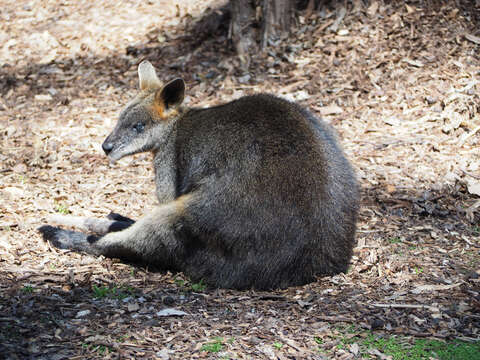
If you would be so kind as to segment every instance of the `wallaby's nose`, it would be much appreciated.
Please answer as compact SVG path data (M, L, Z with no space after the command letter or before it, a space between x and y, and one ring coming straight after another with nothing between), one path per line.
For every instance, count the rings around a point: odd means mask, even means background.
M102 145L102 149L103 149L106 155L107 155L111 152L113 148L113 144L109 142L104 142Z

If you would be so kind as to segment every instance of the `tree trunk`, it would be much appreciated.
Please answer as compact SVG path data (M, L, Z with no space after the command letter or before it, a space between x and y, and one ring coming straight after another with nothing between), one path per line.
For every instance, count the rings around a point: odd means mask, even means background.
M289 34L293 12L293 0L263 0L262 6L263 20L262 34L261 45L262 49L282 38Z
M243 64L244 64L248 67L250 60L250 54L256 52L258 48L255 40L256 36L256 32L253 26L255 19L255 4L250 0L231 0L231 20L229 34L229 38L231 38L239 57Z
M288 35L292 24L292 19L294 7L294 0L230 0L232 18L231 19L229 35L242 62L248 66L250 59L250 55L255 53L258 49L258 39L262 50L271 44ZM257 28L261 28L261 34L257 34ZM256 26L260 20L262 26Z

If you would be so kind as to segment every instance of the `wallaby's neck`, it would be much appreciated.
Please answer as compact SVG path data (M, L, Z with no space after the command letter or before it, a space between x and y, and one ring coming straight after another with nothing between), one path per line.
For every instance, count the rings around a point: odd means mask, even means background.
M165 125L158 127L158 131L153 135L153 139L154 145L151 151L153 152L155 157L160 156L164 152L169 150L168 147L175 143L175 141L177 134L177 130L178 124L190 109L186 107L180 106L176 111L174 118L167 120L169 122Z
M176 167L175 142L177 131L177 121L172 121L162 133L153 151L153 163L155 175L156 191L157 198L160 203L163 203L174 200L176 195Z
M153 147L151 151L155 154L163 152L165 147L174 139L176 135L177 122L176 120L167 123L166 125L162 125L157 128L156 132L152 135L152 139Z

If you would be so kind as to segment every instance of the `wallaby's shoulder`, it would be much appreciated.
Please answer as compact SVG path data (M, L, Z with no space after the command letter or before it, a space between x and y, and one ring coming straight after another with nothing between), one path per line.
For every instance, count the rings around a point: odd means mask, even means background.
M278 125L283 123L285 126L289 123L293 125L310 120L306 117L316 118L301 106L295 103L271 94L265 93L259 93L252 95L247 95L231 101L209 107L201 108L190 107L185 113L184 118L189 119L194 122L200 121L204 122L204 125L221 122L225 124L229 122L249 124L254 123L267 125L270 123Z
M188 112L194 113L198 113L213 110L227 110L242 107L246 111L252 111L265 110L272 106L276 109L289 108L299 109L299 105L290 101L269 93L256 93L258 94L246 95L233 100L209 107L201 108L190 108Z

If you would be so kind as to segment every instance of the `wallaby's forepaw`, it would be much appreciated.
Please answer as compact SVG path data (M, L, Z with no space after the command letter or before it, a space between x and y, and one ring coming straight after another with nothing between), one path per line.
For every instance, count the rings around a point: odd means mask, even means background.
M79 232L70 231L48 225L44 225L37 229L42 235L44 239L48 241L53 245L58 248L63 249L70 249L80 251L84 251L90 253L95 254L96 252L92 244L99 239L97 237Z

